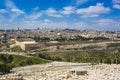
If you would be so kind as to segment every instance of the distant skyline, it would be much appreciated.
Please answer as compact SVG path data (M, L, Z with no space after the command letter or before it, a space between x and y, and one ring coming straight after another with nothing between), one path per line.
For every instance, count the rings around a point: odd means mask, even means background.
M18 27L21 29L37 29L38 27L41 28L61 28L80 29L84 29L103 30L113 30L120 31L120 0L0 0L0 29L14 29Z

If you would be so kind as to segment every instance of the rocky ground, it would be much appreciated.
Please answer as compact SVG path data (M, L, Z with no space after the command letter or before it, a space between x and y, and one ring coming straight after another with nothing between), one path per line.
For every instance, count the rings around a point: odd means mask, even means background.
M60 62L53 62L49 63L40 65L35 65L23 67L14 68L13 71L14 71L19 74L22 74L25 79L26 80L120 80L120 63L119 65L111 64L112 65L102 64L92 65L85 63L76 63ZM74 68L79 69L83 69L87 71L87 74L83 75L71 74L70 71Z

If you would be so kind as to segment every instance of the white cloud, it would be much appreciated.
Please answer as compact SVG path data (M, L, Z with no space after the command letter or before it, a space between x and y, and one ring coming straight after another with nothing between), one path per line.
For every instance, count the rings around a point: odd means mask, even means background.
M37 5L36 7L32 8L32 10L31 14L25 16L25 18L29 19L30 20L37 20L38 19L43 15L41 11L37 11L40 9L39 8Z
M102 30L120 30L120 21L115 20L111 19L100 19L95 21L92 23L96 25L93 25L93 29Z
M48 16L57 17L59 18L64 17L60 14L48 14Z
M36 20L40 18L41 16L46 15L53 17L59 17L57 18L61 17L59 18L64 17L58 12L60 11L56 11L56 10L52 8L48 8L47 10L39 11L33 11L30 15L26 15L26 18L32 20Z
M76 10L77 14L82 15L82 17L97 17L101 14L107 13L111 11L110 8L107 7L107 8L102 5L104 4L100 3L96 3L98 4L95 6L91 6L87 8L78 9Z
M6 21L11 22L12 22L18 18L18 17L22 15L23 17L25 13L24 11L19 9L12 1L13 0L5 0L5 3L6 9L8 13L9 19Z
M8 11L4 9L0 9L0 13L7 13Z
M63 10L62 10L59 12L66 15L75 13L75 7L71 6L67 6L69 7L64 7Z
M15 9L11 9L11 11L16 13L19 14L23 14L25 13L21 10L16 8L17 9L13 8Z
M6 0L6 4L5 2L7 8L13 9L11 8L17 8L11 0Z
M101 19L96 21L94 21L100 24L104 24L105 23L106 24L107 23L111 24L110 23L116 22L112 19Z
M43 21L39 21L35 20L31 21L25 21L17 23L11 24L8 23L6 26L6 24L2 24L1 22L0 27L3 28L3 27L7 29L10 28L8 29L19 27L22 29L35 29L39 27L40 28L46 28L44 27L48 28L51 28L56 29L54 28L59 28L66 29L64 28L76 29L80 29L84 30L86 29L101 30L120 30L120 21L115 20L111 19L104 19L92 20L91 23L81 22L60 22L52 21L48 19L44 19Z
M113 8L120 9L120 5L119 4L115 4L114 6L113 4Z
M35 21L37 20L29 21L24 21L19 23L9 24L9 23L6 25L3 24L3 26L1 22L0 27L3 27L4 25L4 28L9 29L19 27L22 29L35 29L39 27L40 28L46 28L44 27L49 28L53 28L53 29L57 28L61 28L65 29L63 28L77 29L86 29L88 25L86 23L82 22L74 22L76 23L70 22L54 22L50 20L46 19L43 21Z
M82 15L81 18L89 18L87 17L91 18L95 17L99 17L99 15L97 14L88 14L86 15Z
M48 23L51 22L52 22L52 21L48 19L44 19L44 22Z
M76 4L77 6L88 1L89 0L76 0Z
M90 0L71 0L71 3L68 5L71 5L77 7L89 1Z
M7 9L14 13L19 14L23 14L25 12L17 8L17 6L15 6L15 4L10 0L6 0L6 5Z
M113 0L111 1L115 4L119 4L120 2L120 0Z
M37 13L34 12L32 13L28 16L27 14L26 18L33 20L37 20L38 19L43 15L42 12L35 12Z
M59 13L59 12L52 8L49 8L45 11L43 11L43 14L47 14L48 16L57 17L64 17L60 14Z
M114 0L112 1L113 3L113 8L120 9L120 0Z
M52 8L49 8L45 11L48 13L53 14L58 12L56 10Z

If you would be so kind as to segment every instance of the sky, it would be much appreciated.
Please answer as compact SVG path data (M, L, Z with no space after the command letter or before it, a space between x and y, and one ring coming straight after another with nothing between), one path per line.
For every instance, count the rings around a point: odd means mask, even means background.
M75 29L79 29L86 30L84 29L101 30L120 31L120 0L0 0L0 29L15 29L18 27L21 29L28 29L47 28L53 28L51 29L60 28L64 29L66 28Z

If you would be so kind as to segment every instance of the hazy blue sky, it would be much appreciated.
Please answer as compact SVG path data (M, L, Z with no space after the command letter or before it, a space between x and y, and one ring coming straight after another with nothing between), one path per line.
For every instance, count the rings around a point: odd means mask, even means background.
M107 30L120 30L120 0L0 0L0 29L10 29L18 27L22 28L28 28L33 29L38 27L41 28L47 27L52 28L60 28L85 29Z

